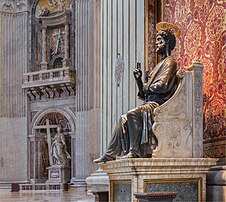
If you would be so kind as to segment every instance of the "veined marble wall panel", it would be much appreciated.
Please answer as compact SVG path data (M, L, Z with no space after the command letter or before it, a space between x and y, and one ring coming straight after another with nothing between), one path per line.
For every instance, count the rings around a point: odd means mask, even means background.
M8 13L0 12L0 45L1 49L0 56L0 117L24 117L26 108L26 96L24 91L22 90L21 85L23 81L23 74L24 74L28 64L28 54L27 50L28 38L28 15L26 12L20 13Z
M144 65L144 0L108 0L110 1L100 0L100 68L100 102L101 114L100 145L101 143L100 153L106 152L105 151L117 121L121 115L137 105L138 101L136 98L137 94L137 90L134 77L133 76L133 71L135 68L138 61L142 63L142 68ZM118 88L115 82L115 66L118 52L124 61L124 76Z
M27 179L27 135L24 131L28 130L27 129L27 119L25 118L0 118L0 181L5 182L26 181Z

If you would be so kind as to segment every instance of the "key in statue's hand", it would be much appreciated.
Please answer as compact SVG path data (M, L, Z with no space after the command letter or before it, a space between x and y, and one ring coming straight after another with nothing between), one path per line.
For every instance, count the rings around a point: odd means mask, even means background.
M134 72L134 76L136 80L141 80L142 75L141 64L142 63L137 62L137 67L134 71L133 74Z

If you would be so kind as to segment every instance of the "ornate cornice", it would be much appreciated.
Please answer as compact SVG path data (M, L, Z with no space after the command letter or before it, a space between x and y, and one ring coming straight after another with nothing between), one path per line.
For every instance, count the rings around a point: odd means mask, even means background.
M48 70L43 70L36 72L32 72L24 74L24 81L22 87L22 88L27 89L27 94L29 97L31 101L39 100L43 98L44 99L50 99L59 98L62 96L74 96L75 94L75 70L71 68L67 67L63 67L65 68L52 69Z

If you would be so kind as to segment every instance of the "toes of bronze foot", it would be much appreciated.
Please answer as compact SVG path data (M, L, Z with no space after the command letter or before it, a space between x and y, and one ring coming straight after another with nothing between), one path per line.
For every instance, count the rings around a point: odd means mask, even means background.
M139 156L134 153L130 152L127 154L127 155L119 157L116 158L119 159L123 159L134 158L138 158Z
M105 163L106 161L110 161L105 157L107 156L103 156L99 158L94 160L93 163L103 163L101 162Z

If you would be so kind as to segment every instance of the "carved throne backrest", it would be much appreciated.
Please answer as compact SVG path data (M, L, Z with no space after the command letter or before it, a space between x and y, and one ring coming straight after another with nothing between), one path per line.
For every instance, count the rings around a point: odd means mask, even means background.
M155 109L153 114L154 122L152 129L158 140L158 144L157 148L153 152L152 157L155 158L182 158L203 157L203 120L202 107L203 103L202 92L202 73L203 65L198 61L194 61L192 65L185 70L178 70L177 75L180 80L178 87L176 91L172 97L166 102Z

